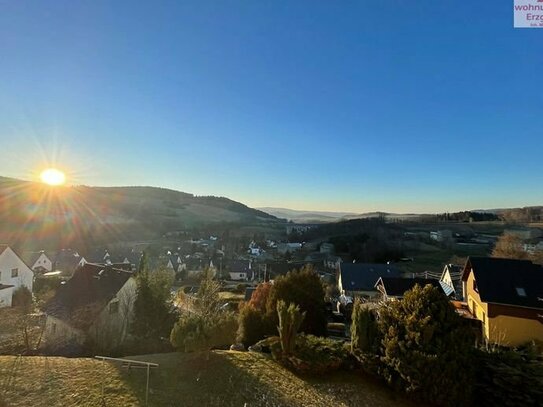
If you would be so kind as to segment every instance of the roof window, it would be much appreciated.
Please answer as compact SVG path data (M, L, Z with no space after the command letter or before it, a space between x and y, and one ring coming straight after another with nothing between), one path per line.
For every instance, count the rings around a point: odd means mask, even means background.
M520 287L516 287L515 290L516 288L517 295L521 297L525 297L527 296L524 288Z

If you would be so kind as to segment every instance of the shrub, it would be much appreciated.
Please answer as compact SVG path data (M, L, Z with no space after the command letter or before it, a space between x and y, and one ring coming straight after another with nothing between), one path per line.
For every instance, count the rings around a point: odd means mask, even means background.
M471 332L456 313L446 297L435 288L429 285L423 288L416 286L405 294L404 298L400 301L391 302L380 311L379 327L383 337L382 342L381 373L388 382L422 399L441 405L464 405L469 401L472 389L473 377L471 356L473 343Z
M325 294L323 285L319 276L310 266L306 266L300 270L294 270L283 276L279 276L274 282L270 291L266 306L266 312L275 325L278 325L277 308L277 303L281 300L288 304L293 303L299 306L300 310L305 313L305 317L299 331L309 334L313 334L317 336L326 336L327 321L325 304L324 299Z
M265 282L258 285L255 290L252 294L249 304L258 310L262 312L266 312L266 305L273 285L269 282Z
M325 338L318 337L311 335L299 335L296 339L296 344L293 354L284 357L284 362L287 366L300 373L318 375L330 372L336 370L345 365L349 358L349 352L340 342Z
M498 406L540 406L543 399L543 362L527 352L523 353L510 350L494 352L480 351L476 352L477 380L474 396L476 404L485 407Z
M31 306L32 302L32 294L30 290L25 286L20 286L13 292L12 299L12 307L24 307L26 308Z
M272 335L277 332L275 328L269 319L265 314L254 307L250 304L244 304L241 308L239 313L238 320L237 343L241 343L246 347L250 346L263 339L268 335Z
M299 328L305 317L305 313L300 312L300 308L292 303L288 305L283 301L279 301L277 304L277 310L279 321L278 328L282 351L285 356L292 354L294 349L296 336Z
M237 328L237 319L233 313L225 310L224 303L221 299L219 293L221 288L219 283L213 280L208 274L201 284L190 311L182 315L174 326L170 334L170 343L177 349L183 351L208 350L210 349L227 347L235 340Z
M358 298L355 303L352 315L351 334L351 350L353 354L361 352L363 353L376 352L379 346L380 340L379 330L377 322L377 316L375 310L371 308L369 304L364 304Z
M174 326L170 336L170 340L173 347L180 351L188 352L218 348L227 348L234 340L237 327L237 322L235 316L231 313L226 312L221 315L214 318L206 318L197 314L186 314L182 315Z

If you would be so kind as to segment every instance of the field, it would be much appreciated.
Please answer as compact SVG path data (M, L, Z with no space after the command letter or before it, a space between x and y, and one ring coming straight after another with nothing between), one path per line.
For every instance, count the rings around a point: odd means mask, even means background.
M341 372L320 378L305 378L297 376L286 370L264 355L248 352L216 351L210 353L149 355L131 358L157 363L161 366L151 372L149 406L363 406L381 407L388 406L413 406L398 395L358 372ZM0 407L59 406L145 406L145 371L140 369L128 371L113 363L86 358L30 357L0 356ZM101 395L102 379L104 384L104 400Z

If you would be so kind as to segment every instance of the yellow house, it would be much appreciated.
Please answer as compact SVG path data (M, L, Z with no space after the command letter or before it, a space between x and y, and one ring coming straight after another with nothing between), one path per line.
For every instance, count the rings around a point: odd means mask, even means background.
M471 313L482 322L482 336L489 342L505 346L518 346L534 340L543 341L543 268L526 260L520 260L480 257L469 257L464 268L462 276L464 298Z

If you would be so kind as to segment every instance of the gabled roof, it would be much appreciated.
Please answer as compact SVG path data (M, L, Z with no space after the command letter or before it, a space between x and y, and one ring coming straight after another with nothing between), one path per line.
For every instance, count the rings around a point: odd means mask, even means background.
M343 289L347 291L375 291L375 282L381 277L400 277L400 271L392 265L386 264L356 263L344 263L346 262L340 264L340 273Z
M229 272L242 273L246 273L250 271L251 269L251 262L248 260L235 260L230 264L229 268Z
M32 267L43 253L47 257L51 260L48 255L44 250L40 251L29 252L25 252L21 255L23 256L23 261L30 267Z
M405 293L413 288L417 285L423 287L429 284L441 291L443 291L439 281L434 279L412 278L384 277L378 279L375 285L376 289L381 284L387 296L398 297L403 297Z
M132 273L127 271L101 265L87 263L75 272L72 278L66 282L66 284L60 286L54 297L45 305L45 313L66 321L76 328L85 329L90 326L106 304L116 295L132 275ZM85 314L83 318L81 316L81 310L85 310Z
M488 303L493 303L539 309L543 309L543 268L527 260L519 260L484 257L469 257L464 268L462 280L467 281L470 271L473 270L477 288L482 301Z
M462 293L462 278L464 266L453 264L446 264L440 278L441 285L445 292L448 296L454 294L459 297ZM449 273L453 285L452 287L443 281L445 277L446 273Z
M0 244L0 255L10 246L6 244L5 244Z

